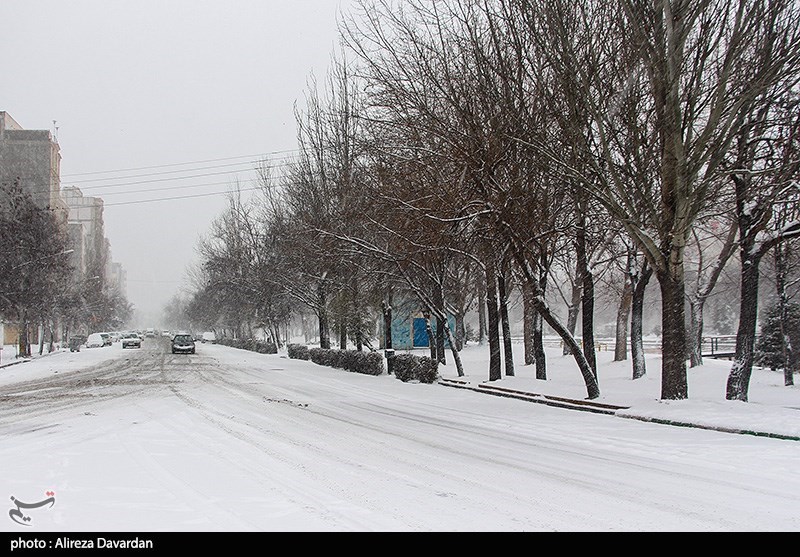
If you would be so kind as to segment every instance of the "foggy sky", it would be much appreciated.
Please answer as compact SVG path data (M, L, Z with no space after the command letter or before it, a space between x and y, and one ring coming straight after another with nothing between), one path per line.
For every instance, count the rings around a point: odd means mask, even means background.
M128 298L140 314L156 317L165 302L186 285L185 272L196 258L196 244L225 206L224 195L118 206L123 202L227 191L238 181L245 188L254 174L248 170L247 156L296 149L294 106L301 102L311 74L323 78L337 46L337 18L348 9L348 0L228 0L222 1L154 0L1 0L0 5L2 67L0 91L0 110L5 110L26 129L56 129L62 156L62 186L77 186L87 195L102 197L106 203L105 225L114 260L122 263L128 274ZM227 173L184 180L164 181L181 175ZM128 171L122 170L188 162L195 164ZM129 192L147 189L157 191L135 194Z

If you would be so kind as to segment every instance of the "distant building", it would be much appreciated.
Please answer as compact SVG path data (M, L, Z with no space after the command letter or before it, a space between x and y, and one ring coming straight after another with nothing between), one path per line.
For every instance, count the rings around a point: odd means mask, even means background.
M110 287L117 289L123 296L127 298L127 273L121 264L117 262L112 262L109 267L109 273L107 279Z
M102 288L104 284L110 290L116 290L127 298L127 274L121 264L112 261L110 242L104 232L104 202L102 198L84 195L80 188L67 186L62 189L62 196L69 210L68 222L73 259L72 263L76 271L75 284L81 281L102 279L94 284Z
M102 198L85 196L78 187L65 187L62 191L62 195L68 210L68 221L70 229L71 248L75 250L73 254L73 262L79 278L86 277L88 272L93 276L104 272L108 258L106 241L104 233L104 222L103 218L104 204Z
M25 130L8 112L0 111L0 184L18 184L21 189L29 194L36 206L53 211L61 225L67 230L68 209L61 196L60 187L60 165L61 159L60 148L54 135L49 130ZM15 323L6 323L0 335L0 344L16 344L20 327ZM36 343L37 335L35 330L29 337L32 343Z
M33 200L39 207L52 209L57 212L62 222L66 223L67 209L60 192L60 147L51 132L47 130L26 130L5 111L0 111L0 183L11 183L18 182L21 188L30 194Z

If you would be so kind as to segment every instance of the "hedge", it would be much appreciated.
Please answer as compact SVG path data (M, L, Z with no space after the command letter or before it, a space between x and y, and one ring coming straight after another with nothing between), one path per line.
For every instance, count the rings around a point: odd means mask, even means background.
M287 347L288 357L291 359L309 360L310 358L309 348L305 345L297 344L288 344Z
M384 370L384 360L382 354L378 352L370 352L334 349L310 348L308 351L310 359L315 363L326 366L369 375L381 375Z
M404 382L413 381L418 381L421 383L434 383L438 377L438 363L433 361L430 357L420 356L416 356L412 354L399 354L394 356L393 365L393 372L398 379Z
M263 341L252 339L235 339L223 338L217 340L217 343L239 349L242 349L256 352L264 354L278 354L278 349L275 343L267 341Z

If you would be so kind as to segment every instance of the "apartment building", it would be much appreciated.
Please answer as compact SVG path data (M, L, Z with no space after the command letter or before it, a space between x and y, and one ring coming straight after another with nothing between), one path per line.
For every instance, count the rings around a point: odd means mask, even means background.
M60 146L50 130L26 130L7 112L0 110L0 183L11 183L18 182L21 188L30 194L34 202L40 207L54 210L66 226L67 208L61 196L60 166L61 162Z

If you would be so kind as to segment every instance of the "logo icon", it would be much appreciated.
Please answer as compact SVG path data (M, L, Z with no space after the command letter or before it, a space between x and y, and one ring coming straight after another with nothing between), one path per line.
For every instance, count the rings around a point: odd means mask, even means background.
M30 523L32 519L30 516L26 516L22 511L22 509L30 510L43 507L49 504L50 508L55 504L55 491L48 490L45 494L48 498L36 503L25 503L16 498L12 495L10 498L16 508L10 509L8 514L12 521L23 526L33 526Z

